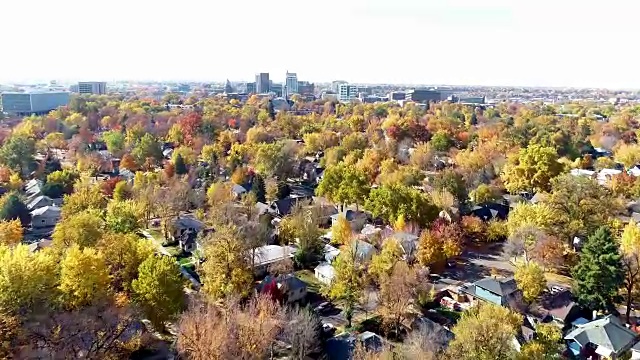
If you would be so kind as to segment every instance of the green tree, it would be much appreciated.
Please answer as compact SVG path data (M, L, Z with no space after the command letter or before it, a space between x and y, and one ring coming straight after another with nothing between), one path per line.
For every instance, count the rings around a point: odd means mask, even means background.
M0 210L0 220L7 221L17 219L21 222L23 226L27 226L30 222L31 218L30 212L26 206L15 193L11 193L6 195L1 199Z
M58 280L58 259L49 251L30 252L28 245L19 245L10 248L4 245L0 245L0 314L6 313L11 314L21 314L36 310L41 306L46 306L52 301L56 294L56 287Z
M102 138L106 145L109 152L113 154L117 154L124 150L125 142L126 141L125 136L121 131L112 130L103 133Z
M213 299L218 299L233 295L238 295L245 296L249 293L253 279L253 275L251 271L251 263L248 250L238 230L235 226L222 226L208 239L204 251L206 260L202 265L204 288L205 293Z
M454 340L450 342L447 352L448 358L460 360L482 360L513 359L516 353L512 342L520 329L522 321L521 317L507 308L491 304L485 304L471 309L463 314L461 318L452 330L455 336Z
M147 317L156 327L164 328L164 322L174 319L177 315L184 307L184 297L183 284L178 264L171 257L156 255L158 256L150 256L140 264L138 278L133 281L131 286L134 292L134 299L143 309Z
M85 211L61 220L56 226L52 235L52 239L54 244L59 247L64 248L74 245L78 245L81 249L85 247L93 247L101 237L103 233L103 222L97 211Z
M451 146L452 146L452 142L449 136L446 132L442 131L437 131L433 136L429 142L430 147L435 151L444 152L448 151Z
M366 173L360 170L354 165L348 165L344 163L339 163L338 165L329 167L325 171L322 179L316 189L317 196L325 196L331 201L336 204L344 205L353 204L359 205L363 203L369 193L370 187Z
M122 201L126 200L129 196L130 190L129 191L129 186L126 181L122 180L124 181L119 181L115 186L113 192L113 199L116 201Z
M106 264L104 256L101 252L89 247L82 249L75 243L66 252L61 264L59 289L61 293L63 303L67 308L76 309L107 297L109 286L109 271Z
M176 174L181 175L185 175L188 171L185 162L181 154L176 155L175 164L175 170Z
M131 284L134 279L138 278L139 267L144 260L153 255L155 249L152 243L145 239L141 239L137 234L127 234L107 233L97 243L96 248L104 254L105 261L109 270L111 287L116 292L124 291L131 292Z
M517 265L514 276L518 287L523 293L523 297L525 301L531 303L537 299L547 287L547 283L544 276L544 272L540 266L533 262L522 262Z
M139 141L137 141L132 151L132 154L138 163L141 164L145 162L147 158L152 158L159 161L163 158L162 150L158 141L154 136L149 133L145 133Z
M14 135L9 138L0 149L0 162L20 174L25 174L32 164L34 160L35 150L35 141L30 137L23 135Z
M332 300L342 302L345 307L345 313L348 323L347 327L351 327L351 322L354 309L355 306L361 298L364 288L364 282L363 277L364 269L357 256L357 246L358 242L354 241L345 251L342 251L333 264L335 273L332 281L330 285L324 289L324 293Z
M454 171L450 170L445 170L437 175L434 179L433 184L433 188L438 191L445 190L454 196L460 205L467 203L468 195L465 182L462 176Z
M367 270L370 275L379 282L386 276L390 276L396 263L401 260L404 254L403 250L397 240L390 238L385 241L379 254L373 255L371 262Z
M511 193L516 193L520 191L538 192L541 191L550 191L551 180L563 172L563 165L558 160L558 155L556 151L553 147L545 147L541 145L535 144L519 151L518 156L510 158L503 170L501 177L507 190Z
M255 195L258 202L266 203L266 187L264 179L261 175L257 174L256 174L253 179L251 190Z
M106 220L106 226L112 231L123 234L132 233L143 227L143 219L144 213L142 208L135 202L131 200L127 200L123 201L111 201L107 207Z
M322 232L318 224L318 217L313 207L305 207L298 205L292 212L281 221L279 229L279 236L282 242L286 244L293 244L297 245L297 250L294 256L294 261L302 267L308 266L318 261L322 256L324 247L320 239Z
M73 188L74 184L79 177L77 173L73 171L68 170L64 170L51 172L47 177L46 184L59 184L62 186L64 194L69 194L73 192Z
M384 185L372 190L371 191L366 201L364 208L372 213L376 217L380 217L389 223L393 223L398 219L400 215L403 215L406 223L414 223L422 227L428 226L431 222L437 218L439 211L437 207L431 202L429 197L420 191L404 185Z
M587 239L582 250L579 262L573 269L572 273L575 281L574 293L579 303L589 309L598 310L614 310L614 304L619 300L618 291L624 282L622 262L617 243L612 237L610 231L607 227L601 227Z

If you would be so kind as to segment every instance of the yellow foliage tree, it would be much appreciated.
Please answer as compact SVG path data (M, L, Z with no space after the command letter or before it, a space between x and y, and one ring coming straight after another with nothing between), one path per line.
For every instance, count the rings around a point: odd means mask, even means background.
M336 222L331 229L331 234L332 236L331 241L333 244L344 245L349 244L353 236L353 231L350 223L342 213L338 218Z
M533 262L523 263L517 264L514 276L518 287L523 293L524 300L530 303L537 299L537 298L544 290L548 286L542 268L537 264Z
M59 289L62 295L62 299L66 307L73 309L88 305L95 301L103 298L107 295L109 287L109 270L105 261L104 254L92 248L85 248L81 250L79 246L75 245L68 249L61 263L60 282Z
M23 229L20 220L16 220L4 221L0 221L0 245L17 245L22 241L23 237Z

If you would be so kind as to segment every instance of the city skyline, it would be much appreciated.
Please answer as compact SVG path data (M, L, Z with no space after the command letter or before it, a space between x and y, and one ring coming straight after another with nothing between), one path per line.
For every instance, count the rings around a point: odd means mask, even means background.
M621 0L590 4L573 1L557 2L546 0L535 2L496 0L477 2L463 0L443 2L399 0L394 2L357 0L346 2L329 0L321 6L284 0L268 3L250 0L242 3L209 3L193 0L186 0L177 8L143 0L134 3L115 0L96 10L96 5L73 0L62 0L54 3L41 1L35 3L11 2L3 5L6 14L30 14L28 24L23 16L8 16L4 23L5 28L16 29L16 35L5 38L3 67L9 71L0 71L0 83L22 83L43 82L54 79L65 82L91 80L112 82L121 80L140 81L250 81L257 72L269 72L274 82L284 82L286 70L297 73L300 79L325 83L340 79L355 83L384 84L441 84L479 86L587 87L622 89L640 89L640 73L625 63L640 53L626 37L633 35L633 15L640 10L640 4ZM289 19L297 25L285 34L260 30L260 20ZM78 33L70 24L86 18L100 25ZM36 40L38 52L26 51L24 44ZM285 57L277 38L291 44Z

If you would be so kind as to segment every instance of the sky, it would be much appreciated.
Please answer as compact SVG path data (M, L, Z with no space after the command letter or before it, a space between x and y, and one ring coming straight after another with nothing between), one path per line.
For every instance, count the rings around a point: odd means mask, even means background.
M274 82L283 82L286 71L296 72L300 80L327 82L340 79L355 83L425 84L640 88L640 71L638 65L640 49L636 23L640 8L640 0L538 0L534 1L514 0L194 0L169 1L165 0L1 0L0 27L4 33L0 42L0 83L48 81L102 81L131 80L180 81L252 81L256 72L269 72Z

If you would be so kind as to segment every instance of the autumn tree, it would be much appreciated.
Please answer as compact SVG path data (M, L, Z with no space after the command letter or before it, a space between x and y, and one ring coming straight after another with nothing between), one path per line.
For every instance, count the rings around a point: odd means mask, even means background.
M416 297L416 291L418 283L415 271L408 266L405 262L396 262L393 266L390 275L384 274L381 279L380 284L380 314L382 315L383 323L390 330L392 330L396 337L400 336L400 327L403 322L411 317L410 309L413 302Z
M536 327L536 337L534 340L527 343L521 348L520 353L516 356L516 360L549 360L561 358L561 346L562 332L555 324L538 324Z
M640 145L636 144L622 144L616 149L614 153L614 157L615 161L619 162L625 165L626 168L631 168L636 165L640 163Z
M610 231L607 227L601 227L585 241L578 264L574 267L572 273L575 280L574 293L579 303L587 308L595 310L612 310L618 299L618 291L624 280L623 268L617 243L612 238Z
M16 193L12 193L4 195L0 202L0 220L7 221L16 220L20 220L22 226L27 226L30 222L31 218L31 214L26 206L20 199Z
M35 141L31 137L24 135L12 135L0 148L0 162L20 174L24 175L26 171L30 168L34 160L35 150Z
M353 244L348 246L336 259L333 265L335 270L335 275L330 285L323 290L326 295L334 301L338 301L343 303L345 307L345 313L348 323L348 327L351 327L351 323L354 307L360 299L364 288L363 273L364 269L358 258L357 242L355 240Z
M522 262L517 265L514 276L518 287L523 293L523 298L525 301L530 303L536 300L541 293L546 289L547 283L542 268L534 262L527 262L529 263Z
M206 242L204 251L206 260L202 265L204 288L205 293L214 299L218 299L233 295L248 295L253 280L253 276L251 270L251 264L246 247L237 228L233 226L224 226L217 229Z
M503 170L501 177L507 190L511 193L516 193L520 191L527 191L531 192L546 191L550 190L550 180L557 176L563 171L563 167L558 161L558 155L556 151L553 147L547 147L536 144L521 149L517 155L510 158Z
M129 169L127 170L133 171L137 170L138 166L137 167L136 161L133 156L129 154L125 154L122 158L120 164L120 168L125 169Z
M316 262L322 257L324 246L320 239L322 232L319 226L318 217L318 209L311 206L305 206L298 204L289 215L285 216L280 223L279 230L279 237L284 244L297 244L297 250L294 256L294 261L300 266L305 267Z
M345 245L350 243L353 236L353 230L350 223L342 213L338 217L336 222L332 225L331 232L331 242L335 244Z
M384 185L372 190L369 195L365 204L365 209L371 212L373 216L382 218L390 224L397 220L401 213L407 223L414 223L419 226L425 227L438 217L438 209L430 200L428 196L418 190L402 185Z
M481 360L510 359L514 357L516 352L512 342L520 329L522 321L521 317L507 308L491 304L485 304L471 309L464 313L456 325L452 328L455 338L449 345L447 352L448 358L464 360Z
M370 275L378 282L381 283L385 276L391 276L392 273L397 262L401 260L404 254L404 252L401 246L397 240L390 238L385 241L379 254L373 255L371 262L367 270Z
M101 210L106 208L107 200L101 192L99 187L87 184L80 185L76 185L75 191L69 195L65 195L61 212L62 218L64 219L73 215L89 209Z
M132 234L126 234L108 233L103 235L96 245L96 248L104 254L104 258L109 271L110 284L112 289L117 292L123 291L128 292L132 291L131 284L134 279L138 278L139 267L144 260L153 255L155 249L153 244L149 241L145 239L141 239L138 235Z
M163 329L166 321L174 319L184 306L184 300L183 283L178 264L171 257L158 255L154 256L148 256L140 265L138 271L138 277L132 281L131 286L135 302L139 304L143 310L147 318L159 329Z
M59 247L65 248L75 244L81 248L94 246L103 234L103 227L104 223L98 213L94 211L85 211L61 220L56 226L52 235L53 244Z
M0 245L0 314L20 314L35 310L50 303L56 295L58 260L49 251L43 251L31 253L27 245L20 245L10 248L4 245Z
M70 309L76 309L90 304L96 301L105 299L109 288L109 270L105 261L104 254L92 248L88 247L81 249L77 244L73 244L66 252L60 264L60 283L59 288L62 298L63 304Z
M565 243L564 243L556 237L552 236L544 236L536 242L531 253L531 258L541 265L546 269L559 269L564 263Z
M6 245L10 246L19 244L23 238L23 229L20 221L16 219L17 220L0 221L0 245Z
M128 233L132 233L143 227L143 209L135 202L131 200L126 200L124 201L113 201L108 204L106 215L106 227L113 232L124 234Z
M345 205L354 204L358 205L363 204L369 192L370 187L368 178L365 173L357 169L357 167L342 163L327 168L324 173L323 177L316 189L317 196L324 196L331 201L344 207Z
M624 295L626 303L626 318L629 323L631 309L634 296L637 292L640 281L640 229L634 221L632 221L626 225L621 236L620 248L622 255L622 262L624 274Z

